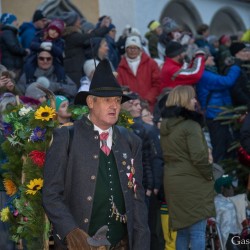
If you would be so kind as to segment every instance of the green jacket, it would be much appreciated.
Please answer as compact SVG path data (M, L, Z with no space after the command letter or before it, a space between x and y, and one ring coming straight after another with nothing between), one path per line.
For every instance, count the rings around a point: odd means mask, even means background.
M215 215L214 204L214 182L212 178L212 166L208 161L208 150L204 135L200 123L202 119L201 115L196 112L187 110L187 109L174 106L167 108L165 115L166 115L162 122L160 131L161 135L161 142L165 164L164 171L164 189L169 210L170 227L175 230L190 226L199 221L211 217Z

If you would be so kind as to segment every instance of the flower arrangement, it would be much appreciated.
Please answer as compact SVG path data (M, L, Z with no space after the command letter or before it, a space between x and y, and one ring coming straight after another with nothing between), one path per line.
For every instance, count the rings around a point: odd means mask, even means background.
M27 249L48 249L51 226L42 207L42 197L41 193L43 185L43 168L45 161L46 151L50 144L52 136L53 129L60 125L55 119L55 110L44 104L35 109L22 105L14 106L4 114L4 122L2 125L3 133L6 139L2 145L2 147L8 159L1 167L5 170L4 177L4 185L9 198L7 204L0 212L0 217L1 221L6 222L10 224L10 232L14 241L17 242L24 240ZM134 122L128 112L122 111L119 116L118 124L127 128ZM74 119L80 119L83 115L87 115L89 111L87 107L70 106L70 110L73 115Z
M42 206L41 193L43 182L43 167L45 160L45 155L51 139L53 129L58 126L58 122L54 119L55 115L55 110L47 105L42 105L35 110L33 108L20 105L14 107L4 115L3 133L6 139L2 146L4 151L7 156L8 160L2 167L6 172L4 175L4 184L6 192L9 196L6 207L2 209L0 218L3 222L7 222L11 225L10 230L13 239L16 243L23 238L28 249L43 249L48 242L50 230L50 226Z

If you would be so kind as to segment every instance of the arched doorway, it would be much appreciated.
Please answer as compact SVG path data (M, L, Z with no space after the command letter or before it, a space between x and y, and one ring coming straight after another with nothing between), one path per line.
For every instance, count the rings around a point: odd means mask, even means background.
M188 0L174 0L176 1L172 1L165 6L167 7L164 8L160 17L160 20L167 16L175 20L178 24L182 26L184 30L190 31L194 34L196 33L196 29L202 22L202 20L195 6Z
M246 28L240 16L239 15L233 8L229 7L224 7L226 8L222 8L215 13L212 19L210 26L210 33L215 35L220 36L223 34L227 34L232 35L236 34L240 31L244 31L247 29Z

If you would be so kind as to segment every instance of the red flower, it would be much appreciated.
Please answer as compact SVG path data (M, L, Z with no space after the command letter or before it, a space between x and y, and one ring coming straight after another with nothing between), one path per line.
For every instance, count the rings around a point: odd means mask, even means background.
M32 159L33 163L39 166L40 167L42 167L44 165L45 159L45 152L43 152L36 150L34 150L29 153L29 157Z

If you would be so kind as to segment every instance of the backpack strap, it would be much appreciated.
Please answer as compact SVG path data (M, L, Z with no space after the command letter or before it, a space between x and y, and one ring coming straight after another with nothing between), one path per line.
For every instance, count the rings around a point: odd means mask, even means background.
M67 151L68 155L69 155L71 147L72 147L72 143L74 134L74 126L73 125L71 126L67 126L68 131L69 135L68 144L68 150Z

